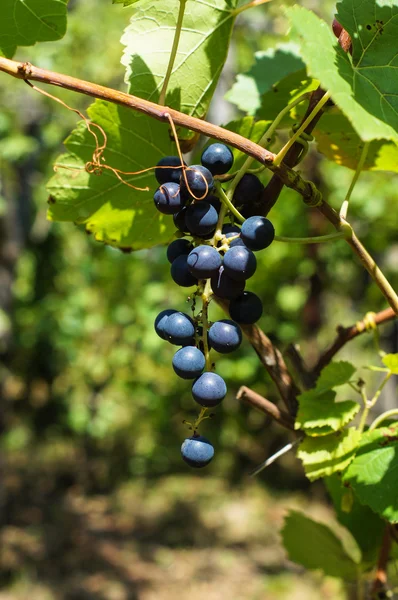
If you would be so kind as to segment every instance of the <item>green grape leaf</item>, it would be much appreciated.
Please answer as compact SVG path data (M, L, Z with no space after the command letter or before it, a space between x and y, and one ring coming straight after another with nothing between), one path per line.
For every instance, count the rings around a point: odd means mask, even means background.
M313 520L302 513L295 511L290 511L286 517L281 533L284 545L290 560L301 565L310 570L321 569L326 576L338 577L344 580L355 580L358 575L358 566L361 562L361 552L357 544L348 531L335 525L333 529L326 525Z
M223 126L228 130L237 133L254 142L258 143L270 125L272 121L256 121L251 115L237 120L232 121ZM231 148L234 156L234 163L231 171L238 171L247 158L247 155L235 148ZM262 166L259 162L253 161L251 168L257 168Z
M237 106L241 110L249 114L254 115L261 106L261 99L264 94L273 90L278 82L285 77L289 75L305 68L305 66L298 54L298 48L297 44L287 43L278 45L276 48L271 48L266 51L256 52L254 56L255 61L250 70L246 73L237 75L237 80L225 96L226 99ZM283 104L279 103L279 111L283 108Z
M350 428L340 432L331 434L327 436L317 437L306 437L300 445L298 450L297 455L302 461L307 477L312 481L319 478L331 475L333 473L343 471L350 463L354 459L356 449L360 438L359 432L354 428Z
M314 12L298 6L286 9L292 25L291 38L300 45L301 55L306 64L309 75L319 80L322 87L331 92L332 98L351 122L358 135L365 141L384 139L398 141L398 105L395 81L395 72L397 65L396 46L390 40L398 38L398 5L396 0L380 5L373 0L345 0L338 4L338 19L351 35L353 42L353 57L343 51L328 24L317 17Z
M398 375L398 355L397 353L395 354L389 354L385 355L382 359L382 361L387 368L389 369L392 374L397 375Z
M387 427L380 428L370 432L365 432L362 437L360 446L355 457L343 477L344 483L349 484L361 503L367 505L375 512L392 523L398 523L398 483L397 479L398 461L398 423Z
M233 11L237 4L237 0L210 0L206 2L187 2L184 15L181 33L176 58L168 86L165 104L195 117L204 118L206 114L228 52L229 43L235 19ZM135 9L129 25L120 39L125 48L121 63L126 67L126 81L132 94L157 102L164 82L172 47L180 4L179 0L143 0ZM187 137L194 135L191 131Z
M361 504L353 493L351 489L344 486L339 475L334 474L324 480L328 491L332 499L338 521L350 531L362 551L363 561L370 566L373 566L379 551L385 526L385 521L368 507ZM345 499L350 492L351 497L349 509L347 511Z
M37 42L52 41L62 38L66 32L67 20L67 0L2 0L0 27L0 56L11 58L14 54L18 46L31 46Z
M315 390L319 394L330 389L340 386L346 383L350 380L356 369L352 364L346 361L336 361L328 364L322 371L317 381Z
M354 418L361 406L356 402L352 401L335 402L336 393L332 391L328 391L318 395L315 391L309 391L303 393L298 396L299 406L295 424L295 429L303 429L309 436L326 435L330 433L338 431Z
M57 171L48 184L50 199L48 218L55 221L72 221L78 224L84 224L88 232L93 234L97 240L124 249L140 249L167 242L175 230L172 218L161 214L154 208L153 193L158 185L152 171L135 176L125 176L125 180L138 187L150 187L150 192L137 191L125 185L109 170L103 170L101 176L87 173L84 165L93 158L94 141L85 124L81 121L65 142L68 153L56 159ZM107 146L105 152L106 164L126 172L137 171L156 164L161 157L173 153L167 125L123 107L97 100L87 109L90 119L102 127L107 134Z
M122 4L126 7L131 5L134 4L140 0L112 0L112 4Z
M364 143L354 129L349 121L336 105L327 109L318 122L313 132L314 137L316 141L318 151L325 155L328 159L338 164L352 169L356 169L363 149ZM398 146L393 142L385 140L375 140L370 143L363 170L370 170L377 171L382 170L387 171L398 172Z

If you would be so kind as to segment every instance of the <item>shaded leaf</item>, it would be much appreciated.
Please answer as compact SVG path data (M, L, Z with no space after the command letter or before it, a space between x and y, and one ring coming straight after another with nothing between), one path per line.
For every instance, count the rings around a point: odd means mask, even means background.
M18 46L30 46L38 42L50 41L62 38L66 32L67 20L67 0L2 0L0 27L0 55L11 58L14 54Z
M307 477L312 481L321 477L328 476L336 472L343 471L350 463L354 459L356 449L360 438L359 432L354 428L350 428L340 432L331 434L327 436L317 437L306 437L299 447L297 455L302 461Z
M361 443L356 456L344 475L344 482L349 483L360 502L368 506L375 512L392 523L398 522L398 481L397 477L398 467L398 424L377 429L371 432L367 432L362 436Z
M336 527L332 529L326 525L313 520L301 513L294 511L290 511L286 518L281 532L284 546L287 551L289 559L309 569L321 569L327 576L337 577L347 580L355 580L358 575L358 566L361 561L361 552L354 540L347 531L345 535Z
M292 24L291 38L300 45L302 57L311 76L319 80L323 88L330 91L335 102L349 119L362 140L386 139L398 142L398 102L396 93L395 76L397 65L396 45L390 42L398 37L398 5L395 0L388 4L379 5L372 0L345 0L338 4L338 19L350 34L353 40L353 57L343 51L328 24L317 17L313 12L298 6L286 9Z
M259 142L270 125L271 121L255 121L254 117L248 116L241 119L235 120L228 123L224 127L230 131L237 133L254 142ZM237 171L242 166L246 159L247 155L235 148L230 147L234 157L234 163L232 171ZM253 161L251 168L257 168L262 166L259 162Z
M317 381L315 389L318 394L322 392L342 385L346 383L350 380L356 369L352 364L346 361L336 361L328 364L322 371Z
M84 167L92 158L94 142L84 123L80 123L65 142L68 153L57 159L58 170L47 185L52 200L48 212L48 219L56 221L72 221L85 226L98 240L117 247L139 249L167 242L175 229L172 218L160 214L154 207L153 194L158 185L152 171L136 176L125 176L126 180L138 187L150 186L151 192L136 191L121 183L111 171L104 170L101 176L87 173ZM172 153L172 145L169 138L167 126L146 116L137 114L126 108L97 100L88 110L90 119L103 127L107 135L107 147L104 155L109 165L125 171L137 171L156 164L162 156Z

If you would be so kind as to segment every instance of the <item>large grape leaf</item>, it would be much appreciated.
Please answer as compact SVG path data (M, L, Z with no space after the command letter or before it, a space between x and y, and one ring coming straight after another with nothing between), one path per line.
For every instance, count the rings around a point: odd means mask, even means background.
M340 432L331 434L327 436L319 437L306 437L298 449L297 455L302 461L307 477L312 481L318 478L328 476L336 472L343 471L350 463L354 458L356 449L360 438L359 432L354 428L350 428Z
M323 88L331 92L332 98L351 122L358 135L365 141L386 139L398 142L398 96L396 92L396 71L398 64L395 41L398 37L398 0L389 0L380 4L372 0L344 0L338 4L338 19L351 35L353 42L353 57L344 52L333 35L330 26L316 16L313 12L298 6L286 9L292 25L291 38L300 45L302 57L311 76L319 80Z
M85 225L87 231L93 233L97 240L119 247L129 249L140 249L167 242L175 229L172 218L161 215L155 208L153 202L153 192L157 185L153 171L136 176L124 177L128 182L139 187L150 186L151 192L136 191L120 182L114 173L105 169L101 175L89 174L84 168L86 163L91 160L94 148L94 141L84 123L80 123L65 142L68 153L56 159L57 171L48 184L50 196L49 219L59 221L71 221ZM137 114L126 108L97 100L88 110L89 118L102 127L107 134L107 145L105 153L106 164L127 172L137 171L156 164L161 157L173 152L167 126L144 115Z
M67 6L68 0L2 0L0 20L0 55L11 58L14 54L18 46L30 46L38 42L57 40L65 35L67 22Z
M357 454L344 475L344 482L350 485L360 502L368 506L375 512L391 522L398 523L398 424L389 427L385 427L363 434Z
M313 520L298 511L290 511L286 518L281 532L284 546L287 551L290 560L302 565L308 569L321 569L325 575L341 578L345 580L355 580L358 575L358 568L361 561L361 552L355 541L347 530L334 526L333 530L328 526Z
M288 76L304 69L305 65L298 54L298 46L291 43L277 45L277 48L272 48L265 51L256 52L254 56L255 61L250 70L246 73L237 75L236 81L225 97L229 101L237 106L241 110L249 114L254 115L261 106L262 98L267 92L274 91L278 86L279 82ZM279 102L279 108L278 112L284 107L283 103Z
M323 392L345 384L349 381L355 372L355 367L350 363L346 361L335 361L328 364L322 371L316 383L316 388L317 393L323 393Z
M361 504L351 490L344 486L340 475L334 474L324 480L327 489L332 499L336 514L339 522L349 530L358 544L362 552L364 562L369 564L369 566L373 566L379 551L383 534L385 527L385 521L368 507ZM348 511L344 505L344 498L351 492L351 505Z
M228 52L229 43L235 19L233 11L237 4L237 0L209 0L205 2L199 1L187 1L178 49L166 97L166 105L203 119L206 114ZM129 92L152 101L157 102L165 77L173 42L180 3L179 0L144 0L136 6L129 25L126 29L121 40L125 47L122 62L126 67L126 81L129 85Z
M356 402L350 401L335 402L336 393L330 390L319 394L311 390L298 396L299 407L295 423L295 428L304 430L310 436L326 435L340 430L349 422L353 419L360 409L360 405Z

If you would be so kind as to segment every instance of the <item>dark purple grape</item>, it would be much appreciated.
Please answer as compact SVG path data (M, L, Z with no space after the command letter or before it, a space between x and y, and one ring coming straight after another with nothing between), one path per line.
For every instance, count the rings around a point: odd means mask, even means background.
M230 300L240 295L244 290L245 286L245 282L239 282L231 278L226 274L223 266L221 266L217 274L211 278L211 285L213 293L220 298L228 299Z
M193 321L187 314L180 312L176 312L168 316L163 328L165 337L171 344L183 346L194 345L195 326Z
M214 180L210 171L201 165L192 165L185 170L185 176L182 173L180 180L181 192L184 197L191 196L198 200L204 199L212 190L214 186ZM185 180L186 177L188 188Z
M271 222L267 218L260 216L252 216L245 221L242 225L241 234L241 239L248 248L255 251L264 249L270 245L274 239L275 235L275 230Z
M179 212L185 203L182 199L180 193L180 186L175 183L170 182L161 185L156 191L154 195L154 202L157 210L164 214L170 215Z
M202 164L214 175L221 175L227 173L232 167L234 160L233 154L229 147L221 143L213 143L204 150L201 159Z
M255 294L251 292L242 292L244 293L230 302L229 311L231 318L239 324L252 324L259 320L263 311L262 303L259 297Z
M187 255L192 251L193 247L192 243L188 240L183 238L180 238L175 240L170 243L167 249L167 259L171 264L177 258L182 255Z
M225 253L224 260L224 265L225 273L230 277L238 281L244 281L250 278L255 273L257 265L257 261L255 255L248 248L236 246L231 248Z
M173 219L174 223L178 230L182 232L186 234L190 233L186 226L185 219L187 208L188 207L183 207L180 211L174 214L173 215Z
M239 182L234 193L233 202L236 207L244 217L249 217L258 213L259 207L261 203L264 187L263 185L256 175L250 173L246 173Z
M190 287L198 284L197 279L193 276L189 270L187 260L187 255L179 255L173 262L171 266L171 276L174 282L178 285L182 287Z
M217 273L221 265L222 261L220 254L213 246L202 245L192 249L187 258L188 267L193 276L199 279L207 279L211 277L216 273Z
M209 464L214 456L214 449L210 442L204 437L195 435L190 438L185 439L181 447L181 454L184 461L190 466L194 468L202 468Z
M219 214L221 207L222 204L220 200L217 196L211 194L206 197L206 201L214 207Z
M193 204L187 208L185 219L186 226L191 234L196 235L205 235L210 233L216 227L218 219L218 214L214 207L204 201Z
M170 182L174 183L179 184L181 175L182 174L181 161L178 156L167 156L162 158L161 158L157 164L157 167L162 167L164 168L155 168L155 176L159 184L164 184ZM166 168L163 167L179 167L181 168ZM185 162L183 164L187 166Z
M226 395L227 389L225 382L220 376L212 372L205 372L195 381L192 387L192 392L194 400L202 406L205 407L213 407L219 404Z
M157 334L157 335L163 339L166 339L166 335L164 329L167 320L169 316L177 312L176 310L171 309L167 309L159 313L155 320L154 327Z
M242 339L242 333L238 324L230 320L225 319L216 322L209 328L209 340L211 347L220 353L229 353L234 351L240 346Z
M205 358L203 353L199 349L194 346L186 346L177 351L174 356L172 363L175 373L180 377L184 379L194 379L201 375L205 367Z

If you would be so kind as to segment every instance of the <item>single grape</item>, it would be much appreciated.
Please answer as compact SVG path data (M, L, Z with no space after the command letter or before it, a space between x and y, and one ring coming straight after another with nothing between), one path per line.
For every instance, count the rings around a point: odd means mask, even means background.
M189 231L186 226L185 219L187 208L188 207L183 207L180 211L174 214L173 215L173 219L174 223L178 230L185 234L189 233Z
M272 223L267 218L260 216L252 216L245 221L242 225L241 234L241 239L248 248L255 251L264 249L270 245L274 239L275 235L275 230Z
M192 394L195 401L204 407L213 407L219 404L226 395L227 389L225 382L220 376L212 372L205 372L195 381L192 387Z
M231 318L239 324L252 324L259 320L262 314L263 310L262 302L258 296L251 292L243 292L241 296L239 296L230 302L229 311Z
M225 224L222 229L222 233L228 238L230 238L234 237L234 238L239 235L240 236L241 229L236 225L229 224ZM241 237L238 237L231 242L229 243L229 247L241 246L245 246L244 242L242 241Z
M164 184L170 182L174 183L179 184L181 175L182 174L181 161L178 156L167 156L160 159L156 166L158 167L162 167L164 168L155 168L155 176L159 184ZM169 168L169 169L163 167L179 167L181 168ZM184 166L187 166L184 161Z
M201 159L202 165L206 167L213 175L221 175L227 173L232 167L234 160L233 154L229 147L221 143L213 143L204 150Z
M170 243L167 249L167 259L171 264L177 258L182 255L187 255L192 251L193 247L192 243L188 240L183 238L180 238L175 240Z
M194 379L201 375L205 367L205 356L199 349L194 346L185 346L177 351L174 356L172 361L173 369L178 376L184 379Z
M225 319L216 322L209 328L209 340L211 347L220 353L226 354L234 351L240 346L242 339L242 333L238 324L230 320Z
M250 173L246 173L239 182L234 193L233 202L241 214L246 218L258 214L258 207L261 203L264 186L255 174Z
M178 285L182 287L190 287L198 284L197 280L191 273L188 266L187 259L187 255L180 255L175 259L171 265L171 276L174 282Z
M237 281L244 281L250 278L255 273L257 265L257 261L255 255L248 248L238 246L228 249L224 257L224 266L225 272L228 276Z
M220 254L213 246L202 245L192 249L187 258L188 267L193 276L199 279L207 279L211 277L216 273L217 273L221 265L222 261Z
M166 309L159 313L155 320L154 327L157 334L157 335L163 339L166 339L166 335L164 329L167 320L169 316L177 312L176 310L172 309Z
M214 186L214 180L210 171L201 165L195 165L188 167L185 171L185 175L183 173L180 178L180 183L182 194L185 198L191 196L199 200L204 199L212 190ZM188 188L185 179L185 177L188 183Z
M198 202L188 207L186 213L185 222L189 232L195 235L205 235L210 233L217 226L218 216L217 212L213 206L206 202Z
M190 438L185 439L181 447L181 452L183 460L190 466L196 468L203 468L213 459L214 453L214 449L210 442L205 437L194 435Z
M221 266L217 274L211 278L211 285L213 293L220 298L228 299L230 300L240 295L244 290L245 286L245 282L239 282L231 278L226 274L223 266Z
M179 212L185 203L180 194L180 185L170 182L161 185L156 191L154 195L154 202L157 210L164 214L170 215Z
M222 204L220 200L217 196L211 194L206 197L206 202L207 202L213 206L216 210L218 214L219 213L221 208L221 204Z
M169 315L164 325L163 329L165 337L171 344L182 346L193 346L194 342L195 326L193 321L187 314L180 312L176 312L170 315Z

